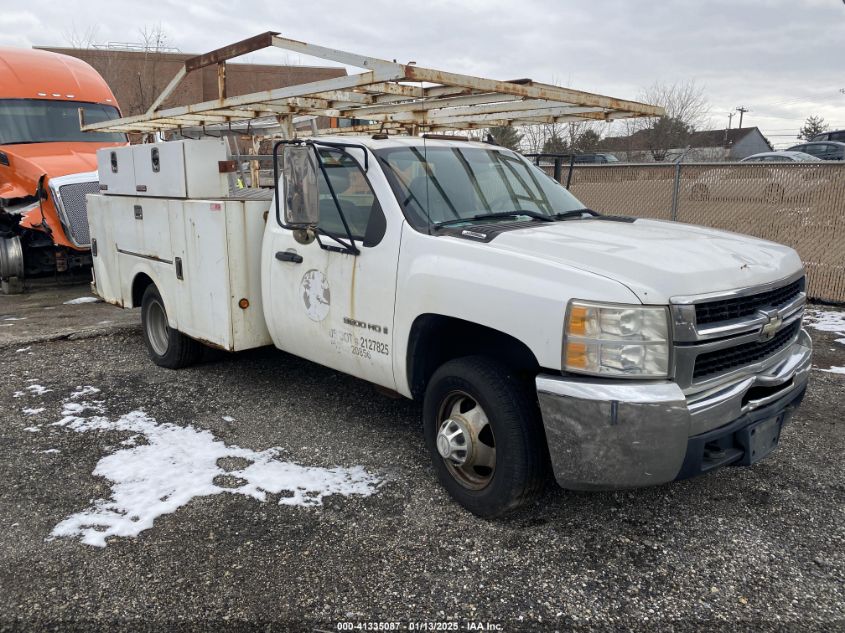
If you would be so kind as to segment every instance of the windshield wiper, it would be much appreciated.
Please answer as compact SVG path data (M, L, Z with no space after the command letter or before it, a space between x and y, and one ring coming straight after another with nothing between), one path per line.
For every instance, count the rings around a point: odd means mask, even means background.
M512 210L514 211L497 212L491 213L479 214L465 218L458 218L436 223L433 226L437 228L463 222L469 222L490 219L508 218L513 217L524 216L544 222L550 222L554 221L554 217L538 212L527 210Z
M572 210L556 213L551 217L555 220L561 220L573 217L579 217L586 213L592 217L596 217L600 215L599 213L591 209L587 208L580 209Z

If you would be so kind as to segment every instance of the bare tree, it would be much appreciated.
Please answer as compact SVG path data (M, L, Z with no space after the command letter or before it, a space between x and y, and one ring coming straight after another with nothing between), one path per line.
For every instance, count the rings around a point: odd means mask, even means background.
M160 24L146 25L139 29L143 54L143 63L140 70L136 72L138 85L137 97L131 108L135 112L140 113L146 111L163 89L169 78L161 77L160 66L162 52L173 50L167 43L167 37Z
M643 102L663 107L667 114L658 118L628 119L625 125L631 145L629 152L646 149L655 161L664 161L668 155L669 150L686 147L693 132L708 125L710 110L703 88L693 80L673 84L655 83L641 92L638 98Z
M564 129L566 125L559 123L552 123L548 124L539 124L522 126L520 131L523 133L522 142L522 147L529 153L542 153L544 149L551 139L559 139L565 136Z
M693 130L700 129L709 125L710 107L705 95L703 87L699 86L693 79L688 81L671 84L657 82L642 91L639 96L640 100L650 104L662 106L666 111L666 117L677 120Z
M80 49L92 48L97 40L97 34L99 26L95 24L89 25L80 30L74 21L70 28L62 33L63 37L71 48Z

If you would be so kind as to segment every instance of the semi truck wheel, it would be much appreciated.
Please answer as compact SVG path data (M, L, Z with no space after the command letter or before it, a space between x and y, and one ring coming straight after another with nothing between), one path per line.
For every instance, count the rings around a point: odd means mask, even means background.
M536 498L546 484L548 469L548 453L537 407L524 385L502 363L483 357L466 357L447 362L434 373L426 390L423 409L425 437L438 478L453 498L474 514L489 518L500 516Z
M144 339L150 357L154 363L160 366L172 369L182 368L196 363L202 352L202 347L200 343L176 330L169 328L167 314L160 294L155 285L151 284L146 289L143 295L141 309L141 316Z

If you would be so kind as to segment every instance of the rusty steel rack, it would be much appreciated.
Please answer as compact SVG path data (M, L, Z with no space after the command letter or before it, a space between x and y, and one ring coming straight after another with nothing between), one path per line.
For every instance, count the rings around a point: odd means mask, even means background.
M357 120L353 126L320 130L314 125L307 133L403 132L411 134L503 126L590 120L607 121L624 118L661 116L665 111L661 107L535 82L529 79L502 81L474 77L417 66L414 62L404 64L287 39L274 32L267 32L187 60L161 94L144 114L90 124L80 121L83 131L101 131L153 133L245 122L271 117L279 123L285 135L294 136L294 117L326 117ZM363 69L361 73L231 97L226 94L226 60L270 46ZM218 69L218 99L190 105L161 109L162 105L189 72L216 64Z

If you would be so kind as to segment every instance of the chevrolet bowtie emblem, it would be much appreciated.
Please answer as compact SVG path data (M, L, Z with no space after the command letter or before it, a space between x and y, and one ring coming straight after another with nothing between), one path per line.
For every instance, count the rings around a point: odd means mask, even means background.
M761 341L767 341L773 338L776 333L781 327L783 320L779 315L768 316L768 321L762 326L760 338Z

